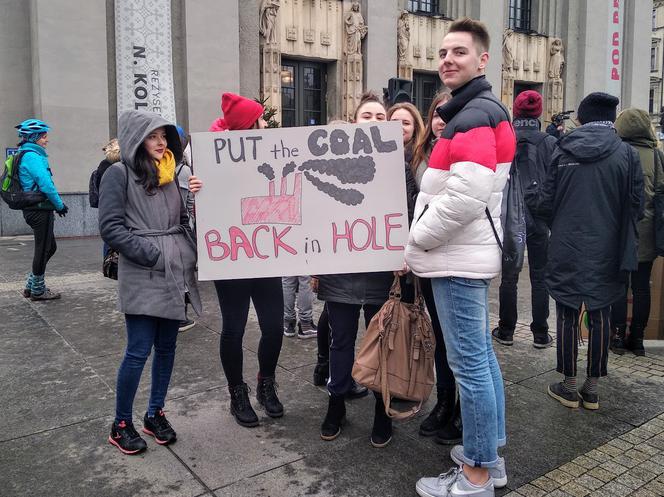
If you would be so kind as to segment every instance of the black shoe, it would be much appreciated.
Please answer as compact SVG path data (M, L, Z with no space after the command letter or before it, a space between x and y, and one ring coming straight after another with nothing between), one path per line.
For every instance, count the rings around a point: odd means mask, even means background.
M147 444L134 428L133 423L128 423L124 420L119 423L113 423L110 435L108 438L108 442L115 446L123 453L127 455L134 455L146 450Z
M577 392L571 392L565 388L562 382L553 383L548 386L548 395L560 402L563 406L570 408L579 408L579 397Z
M329 377L329 362L324 359L322 361L319 355L318 362L315 367L313 374L313 382L315 386L325 386Z
M611 333L612 337L611 338L609 347L611 351L618 355L623 355L627 351L625 335L626 331L626 325L623 325L612 328Z
M449 392L441 392L438 397L438 401L433 409L420 425L419 430L419 434L423 436L433 436L444 427L451 418L454 412L455 398L455 391Z
M258 380L256 394L256 398L259 403L265 410L267 415L273 418L279 418L283 416L284 412L282 403L279 401L276 390L277 385L274 377L265 377Z
M391 442L393 433L392 426L392 420L385 412L385 406L381 396L376 394L376 397L374 419L370 441L372 446L378 448L382 448L386 446Z
M196 323L193 319L186 318L185 320L180 322L178 332L183 332L187 331L192 328L196 325Z
M143 420L144 424L143 432L154 437L156 442L161 445L167 445L176 441L177 437L175 432L166 418L162 410L159 410L154 417L149 417L146 412Z
M534 335L533 343L533 347L537 349L542 349L547 348L551 346L553 342L553 338L548 332L544 332L546 333Z
M367 387L363 386L352 380L352 385L350 390L345 395L346 399L351 400L360 398L364 397L368 395L368 391Z
M584 408L591 410L595 410L599 409L599 397L597 393L590 393L582 390L578 392L578 396Z
M291 337L295 336L296 332L296 323L295 321L285 320L284 323L284 330L283 334L287 337Z
M513 331L506 330L502 328L498 327L492 330L492 337L499 343L503 345L509 346L513 345Z
M254 427L259 425L258 418L250 403L249 396L249 388L246 383L242 383L234 387L229 386L229 391L231 395L231 405L230 412L235 418L238 424L245 427Z
M297 338L302 339L317 338L317 327L313 321L300 321L297 325L298 330L297 333Z
M31 290L27 288L24 288L22 292L23 297L26 298L30 298L31 296Z
M435 442L442 445L455 445L462 442L463 431L463 427L460 408L460 399L455 405L453 414L444 427L438 431L435 438Z
M638 331L631 329L629 336L626 341L625 345L627 349L631 351L637 356L645 356L645 349L643 343L643 330Z
M322 440L331 441L337 438L341 432L341 428L345 420L346 410L344 396L339 396L329 395L328 409L325 418L321 426L321 430L320 435Z

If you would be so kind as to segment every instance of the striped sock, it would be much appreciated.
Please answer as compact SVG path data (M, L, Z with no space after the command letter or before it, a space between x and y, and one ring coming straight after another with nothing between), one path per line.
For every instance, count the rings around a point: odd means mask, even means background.
M568 391L569 392L576 392L577 390L576 376L565 376L564 380L562 384L564 389Z
M30 272L27 277L25 285L25 289L31 292L33 283L34 277L34 276L32 272Z
M31 289L33 295L40 295L44 293L46 287L45 282L44 275L33 275L33 279Z
M597 390L599 378L595 377L587 377L582 388L583 393L597 394L598 390Z

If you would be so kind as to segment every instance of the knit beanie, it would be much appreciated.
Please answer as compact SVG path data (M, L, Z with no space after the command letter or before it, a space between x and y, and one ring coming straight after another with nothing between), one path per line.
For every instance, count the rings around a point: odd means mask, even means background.
M527 90L520 93L519 94L514 101L513 108L513 112L514 118L537 118L541 116L542 110L542 97L538 92L531 90Z
M224 93L222 96L221 106L224 117L218 119L213 122L209 130L212 131L238 130L243 130L250 129L253 125L262 115L264 111L262 105L254 101L233 93Z
M616 109L619 102L618 98L609 94L601 92L595 92L586 96L579 105L577 112L577 118L581 124L599 121L606 121L615 122L616 118Z

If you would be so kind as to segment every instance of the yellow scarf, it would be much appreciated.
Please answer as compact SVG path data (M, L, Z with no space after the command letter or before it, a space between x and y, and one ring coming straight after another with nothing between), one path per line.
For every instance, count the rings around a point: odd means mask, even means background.
M160 187L171 182L174 180L175 172L175 163L174 154L168 149L166 149L162 158L160 161L155 161L155 165L157 169L159 184Z

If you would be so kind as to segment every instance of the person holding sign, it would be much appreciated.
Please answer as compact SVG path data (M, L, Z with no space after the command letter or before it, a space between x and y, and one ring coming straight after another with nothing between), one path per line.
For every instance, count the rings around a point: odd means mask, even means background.
M320 275L318 285L318 298L326 302L330 329L329 379L327 385L329 396L328 409L319 434L323 440L330 441L335 439L341 434L341 427L346 414L345 397L352 387L353 381L351 376L360 311L363 310L366 327L387 300L393 277L391 272L371 272L367 273L339 274ZM392 440L392 421L385 413L385 408L381 395L376 393L375 414L370 443L375 447L384 447ZM378 97L372 93L365 93L356 109L354 122L358 123L382 121L386 121L386 110Z
M431 278L436 309L442 326L449 363L459 386L463 431L463 445L454 446L449 455L458 466L440 477L422 478L416 483L416 491L422 497L456 497L462 496L494 497L494 488L507 485L504 459L498 455L498 447L505 445L505 399L502 375L493 349L488 310L488 291L490 280L501 272L501 251L496 240L502 230L500 222L501 200L516 147L515 135L508 112L498 98L494 96L485 77L490 39L485 24L464 17L452 23L442 42L439 52L439 72L442 82L452 90L452 99L437 110L446 126L435 145L422 181L406 253L406 261L416 275ZM496 225L496 236L491 226Z
M256 399L270 417L279 418L283 416L284 410L276 391L275 372L282 345L283 335L283 315L284 303L281 277L214 280L222 318L222 329L220 341L220 357L231 397L230 411L240 425L246 427L254 427L259 425L259 420L249 400L249 388L243 379L243 357L242 342L248 318L249 306L252 301L256 311L261 332L261 337L258 348L259 371L257 380ZM225 116L216 120L210 127L210 131L264 129L267 124L262 117L264 109L259 103L232 93L223 93L222 98L222 109ZM195 195L204 185L196 176L191 176L189 182L190 189Z
M133 403L146 360L154 348L150 401L143 422L143 432L154 437L157 444L166 445L176 441L176 434L162 411L173 368L179 324L184 318L187 301L199 315L201 306L195 274L196 250L188 222L188 216L175 179L175 167L182 155L182 148L176 127L152 112L130 110L120 114L117 133L123 162L116 162L104 174L99 191L99 229L104 242L119 252L118 275L118 307L125 315L127 334L126 351L117 375L116 412L108 441L126 455L137 454L148 446L135 429L132 421Z

